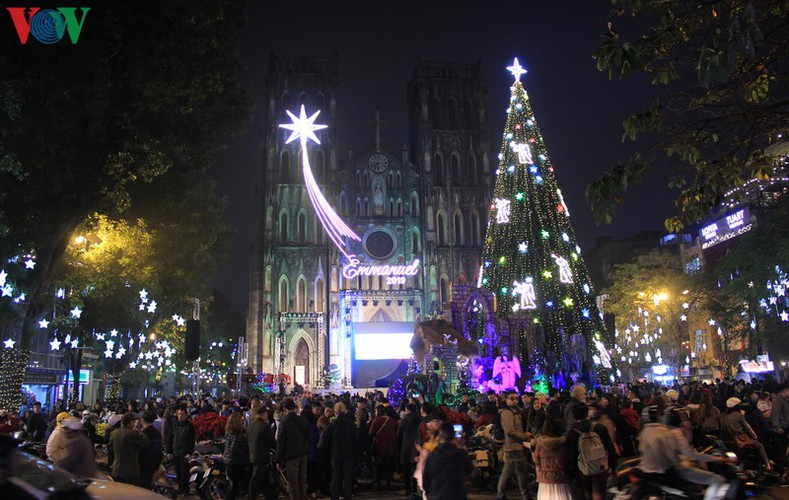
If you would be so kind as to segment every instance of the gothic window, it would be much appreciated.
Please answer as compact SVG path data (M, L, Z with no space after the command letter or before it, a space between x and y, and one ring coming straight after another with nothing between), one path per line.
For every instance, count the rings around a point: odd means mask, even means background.
M430 283L429 283L431 290L436 290L438 285L436 267L431 265L430 270L430 275L429 277Z
M396 187L400 188L401 186L402 188L402 179L401 172L398 171L395 176Z
M437 215L437 246L444 246L447 244L446 231L446 225L445 216L443 212L439 211Z
M287 277L283 275L280 279L279 286L279 312L288 312L289 298L289 290Z
M306 281L304 277L300 276L297 281L296 309L296 312L306 312L306 302L307 298L306 285Z
M356 173L356 187L361 187L362 185L361 171L357 170Z
M427 208L427 218L426 216L427 222L428 230L432 232L435 228L434 224L435 224L433 208L429 206Z
M401 198L398 198L396 202L396 206L397 214L398 218L403 216L403 203Z
M396 212L395 211L395 203L394 198L390 198L389 203L389 210L388 215L390 216L394 216Z
M356 214L357 216L361 216L363 215L362 206L362 202L360 197L357 197L356 200Z
M340 209L340 213L343 217L348 215L348 204L347 197L345 191L341 191L339 201Z
M460 283L467 283L467 279L465 274L464 273L460 273L457 277L457 282Z
M480 225L479 216L475 209L475 211L472 211L470 219L470 243L473 245L481 245L480 230Z
M336 267L332 267L331 274L331 292L335 292L339 290L339 277L338 270Z
M325 97L322 93L318 93L316 97L316 109L322 112L322 116L327 116Z
M448 105L448 129L453 130L459 128L457 121L458 116L457 101L454 99L450 99Z
M420 250L420 236L418 228L414 228L411 234L411 249L412 253L417 254Z
M440 153L436 153L434 159L435 183L440 185L444 183L445 179L445 175L444 168L443 159Z
M264 291L269 292L271 292L272 288L272 268L269 264L265 269L264 290Z
M317 216L314 219L314 241L317 246L323 245L324 241L324 231L322 226Z
M315 292L314 290L315 303L314 312L319 313L323 312L324 308L325 298L325 281L320 277L315 280Z
M363 185L364 187L368 187L370 182L370 179L368 175L368 172L365 170L363 174Z
M306 92L302 92L299 98L300 104L306 107L310 107L308 105L308 97Z
M457 154L453 153L450 158L451 166L451 173L453 182L455 185L466 184L466 182L461 182L464 180L461 174L459 158Z
M469 153L467 157L467 177L471 185L475 185L479 182L477 168L476 164L476 160L473 154Z
M280 164L280 175L282 183L288 183L290 180L290 153L286 150L281 151Z
M284 120L288 118L286 111L290 109L290 95L286 90L282 95L281 99L281 103L280 112Z
M289 230L288 226L289 220L287 211L283 210L280 215L279 240L280 244L285 245L288 243L288 230Z
M440 280L439 295L439 306L443 309L443 304L448 303L450 299L449 294L449 288L448 283L449 283L448 279L446 275L442 275Z
M429 113L431 124L434 129L441 129L440 110L441 106L438 98L436 97L431 99Z
M371 216L369 198L365 197L364 202L364 215L367 216Z
M412 192L411 195L411 215L417 218L420 214L419 202L419 198L416 192Z
M275 231L274 225L273 214L274 207L269 206L266 211L266 221L265 228L267 235L270 239L272 233Z
M456 211L454 215L454 231L455 243L461 246L465 244L465 241L463 227L463 217L460 211Z
M306 214L303 210L299 212L297 223L297 243L300 245L304 245L306 242Z
M471 99L466 99L464 109L463 108L464 115L465 129L474 129L473 110L473 104Z

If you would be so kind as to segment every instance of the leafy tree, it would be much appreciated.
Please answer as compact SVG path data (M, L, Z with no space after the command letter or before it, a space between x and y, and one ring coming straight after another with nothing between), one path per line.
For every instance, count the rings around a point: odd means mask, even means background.
M765 178L771 176L773 159L766 148L789 129L787 57L789 53L789 4L784 0L732 0L728 1L672 0L612 0L613 6L604 39L594 54L599 69L619 78L636 75L647 76L654 87L654 97L648 109L625 118L623 139L647 142L640 152L626 163L617 165L587 187L586 195L598 222L610 222L628 187L645 179L655 163L672 171L668 186L679 191L676 198L677 214L666 220L666 227L673 232L705 216L710 209L721 202L726 191L752 177Z
M19 309L19 345L24 353L30 346L40 311L46 307L54 270L78 225L92 213L116 214L130 207L134 185L148 183L168 172L195 173L209 166L214 153L224 145L228 134L238 131L248 116L248 97L237 53L237 36L243 20L244 3L227 0L194 3L181 0L162 2L147 0L94 7L87 15L78 44L20 44L14 29L0 33L0 147L0 232L0 259L23 252L34 252L37 264L27 292L28 299ZM22 383L19 373L0 379L0 387Z
M606 295L605 309L616 316L617 331L615 338L617 359L625 365L644 367L661 362L673 366L681 365L689 353L681 348L688 339L687 319L690 314L705 307L709 294L709 288L701 276L684 274L679 256L674 252L663 250L656 250L637 256L630 262L616 265L610 277L611 285L601 292Z

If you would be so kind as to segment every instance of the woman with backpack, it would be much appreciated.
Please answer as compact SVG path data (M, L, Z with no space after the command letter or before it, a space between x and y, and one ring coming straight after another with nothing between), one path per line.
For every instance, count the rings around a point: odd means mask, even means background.
M538 486L537 500L572 500L572 495L569 476L566 465L567 448L566 443L566 437L562 435L563 429L563 421L558 418L552 418L545 421L542 431L541 436L537 438L532 456L535 464Z
M572 417L576 421L567 435L567 445L568 455L567 468L570 474L574 479L574 490L578 493L574 496L588 500L605 500L605 488L609 470L616 467L616 452L608 431L605 426L592 422L589 418L589 407L584 404L577 404L572 409Z

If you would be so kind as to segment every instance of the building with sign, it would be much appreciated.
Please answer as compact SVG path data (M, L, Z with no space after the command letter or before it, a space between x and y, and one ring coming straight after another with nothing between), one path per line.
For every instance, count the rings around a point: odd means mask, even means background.
M256 233L252 253L247 330L250 368L257 372L289 374L294 382L314 386L322 381L324 366L337 365L343 386L368 387L399 374L410 355L407 344L418 316L441 312L449 304L451 283L476 283L492 180L487 134L487 105L481 64L453 64L418 61L407 87L409 129L400 148L382 143L380 132L384 119L371 109L370 136L351 139L363 148L342 150L338 141L337 118L343 107L336 101L340 80L337 57L287 57L271 55L266 86L266 114L262 144L263 158L259 185ZM314 131L320 143L289 142L295 135L279 126L290 122L303 104L309 116L321 111L314 123L328 126ZM348 229L348 255L344 255L323 225L323 216ZM312 175L329 205L315 213L316 193L305 180Z

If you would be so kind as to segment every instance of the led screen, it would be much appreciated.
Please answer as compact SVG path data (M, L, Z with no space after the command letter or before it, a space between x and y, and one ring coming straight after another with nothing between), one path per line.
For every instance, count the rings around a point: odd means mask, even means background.
M355 359L360 360L407 359L411 357L411 352L410 343L413 333L390 333L386 334L364 334L355 336Z
M355 328L354 339L354 359L359 360L385 360L408 359L412 356L410 344L413 333L413 323L389 322L387 323L358 323Z

